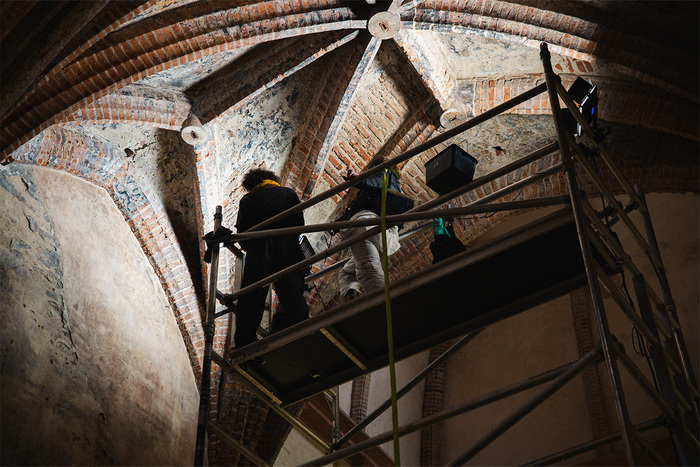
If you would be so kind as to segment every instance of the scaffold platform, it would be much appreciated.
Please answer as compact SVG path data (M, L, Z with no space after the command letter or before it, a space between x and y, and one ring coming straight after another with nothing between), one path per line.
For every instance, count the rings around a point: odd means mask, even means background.
M566 208L425 269L412 276L391 284L390 291L394 336L394 354L397 361L553 299L585 285L586 277L575 224L570 208ZM366 373L389 365L385 303L385 291L381 288L233 352L229 360L236 371L281 405L291 404ZM594 250L596 260L609 274L615 272L612 256L602 244Z

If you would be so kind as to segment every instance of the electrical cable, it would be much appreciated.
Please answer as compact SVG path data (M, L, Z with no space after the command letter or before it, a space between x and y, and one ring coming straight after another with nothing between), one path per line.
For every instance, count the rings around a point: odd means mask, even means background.
M653 382L657 392L660 392L656 374L652 365L650 345L645 342L647 341L634 323L631 330L632 336L632 342L633 350L640 356L644 357L651 373ZM625 294L630 305L636 314L636 309L628 290L625 277L625 269L623 265L621 273L622 279L621 289Z

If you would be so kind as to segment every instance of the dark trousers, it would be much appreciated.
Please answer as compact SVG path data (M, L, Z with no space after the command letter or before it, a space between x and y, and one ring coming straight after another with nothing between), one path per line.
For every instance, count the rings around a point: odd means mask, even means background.
M271 325L271 332L273 333L304 320L308 317L308 308L303 294L305 289L304 278L301 272L297 271L275 281L274 287L282 309L275 312ZM237 303L235 339L234 346L238 348L256 341L256 332L262 320L265 302L269 287L263 287L240 297ZM242 287L250 285L283 268L270 269L266 271L258 268L251 268L245 267L243 276Z

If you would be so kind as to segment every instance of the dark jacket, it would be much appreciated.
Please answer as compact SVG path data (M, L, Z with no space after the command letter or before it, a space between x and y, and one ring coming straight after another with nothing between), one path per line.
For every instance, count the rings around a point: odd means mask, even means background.
M293 234L241 241L241 246L246 252L246 272L256 270L259 274L281 269L304 259L297 234ZM236 225L237 232L244 232L254 226L300 203L297 194L290 188L278 186L270 186L260 188L245 195L240 199L239 210ZM269 229L305 225L302 211L264 228Z
M359 189L359 193L348 209L344 213L341 219L349 219L355 214L364 210L369 210L381 216L381 196L383 180L383 173L380 172L360 182L354 186ZM387 214L399 214L413 207L413 200L407 197L401 193L401 189L397 173L393 170L387 170Z

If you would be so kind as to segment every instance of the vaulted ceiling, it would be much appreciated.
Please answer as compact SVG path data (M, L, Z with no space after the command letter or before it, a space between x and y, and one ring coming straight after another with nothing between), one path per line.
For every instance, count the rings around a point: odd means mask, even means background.
M698 192L699 2L492 0L355 0L203 1L191 0L108 1L5 1L1 2L0 159L3 164L27 163L66 171L106 189L124 215L160 277L178 319L196 372L201 362L201 315L204 285L200 238L210 227L215 205L224 205L224 224L233 225L243 172L260 165L276 171L305 200L339 183L348 166L360 170L377 154L397 155L545 81L539 45L547 42L555 71L567 87L580 75L598 86L600 124L608 134L605 143L632 182L641 182L647 191ZM477 177L557 139L548 102L544 94L452 139L478 159ZM404 191L424 201L436 196L425 184L423 163L445 144L402 165ZM407 274L430 262L424 239L414 240L392 266L393 277ZM305 212L307 223L331 221L344 203L342 193ZM468 244L501 217L462 222L459 235ZM200 122L184 136L194 138L194 146L184 142L180 133L194 118ZM317 249L332 240L323 235L314 237Z

